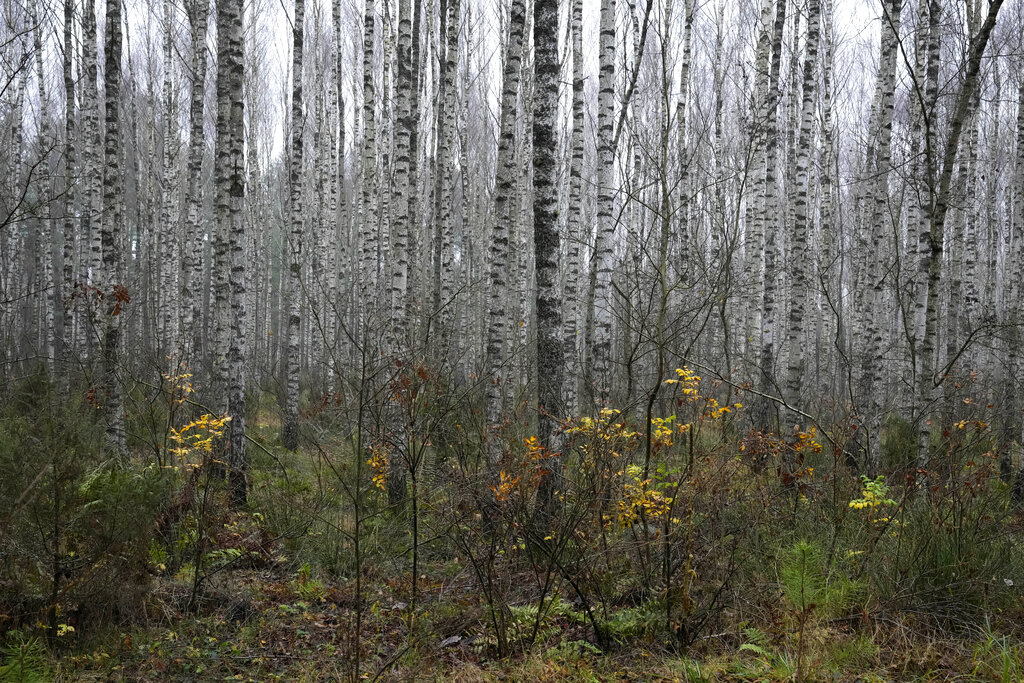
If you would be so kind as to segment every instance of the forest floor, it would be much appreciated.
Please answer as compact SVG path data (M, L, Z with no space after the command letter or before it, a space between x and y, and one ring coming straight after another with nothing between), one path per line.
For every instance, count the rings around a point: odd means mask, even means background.
M207 478L202 509L193 507L176 523L176 533L152 539L130 610L91 605L92 613L59 615L57 633L37 622L35 634L50 634L49 649L35 639L38 677L9 677L0 658L0 683L11 681L611 681L821 681L859 683L890 681L1024 681L1024 602L1018 596L973 613L957 612L941 628L923 612L869 601L862 607L827 613L813 604L800 612L780 592L781 572L770 552L754 554L755 575L738 589L710 627L705 625L686 641L666 628L656 592L643 595L619 585L636 586L638 573L627 545L610 575L618 582L599 614L606 633L602 648L571 581L548 583L516 535L499 553L513 574L501 576L505 626L498 629L473 564L462 551L472 543L456 529L474 510L428 508L422 513L417 578L413 592L408 518L387 507L385 494L367 481L359 492L365 503L359 562L353 558L351 509L341 477L332 484L310 453L290 454L275 448L254 452L249 505L240 511L231 509L223 484ZM257 418L252 432L269 444L277 431L277 423ZM1010 571L990 580L1001 589ZM205 546L196 542L196 528L204 529ZM941 594L942 605L953 605L952 593ZM499 647L495 634L501 629L507 638ZM127 596L134 587L118 583Z
M93 633L87 640L69 633L49 665L54 681L345 681L788 681L1016 681L1024 666L1024 648L1010 639L983 632L954 637L916 631L913 619L862 618L814 624L798 634L782 614L765 616L776 628L773 637L740 624L735 632L708 635L688 648L672 648L661 642L626 639L604 652L595 647L589 627L562 601L537 622L537 635L531 647L513 647L508 657L497 657L484 602L469 570L455 561L431 564L422 569L415 621L410 621L408 572L365 572L359 644L355 642L354 582L331 583L305 565L296 570L283 543L246 554L208 577L201 602L189 609L191 582L185 576L155 575L146 608L133 625ZM247 523L247 512L223 520L224 533L217 540L227 548Z

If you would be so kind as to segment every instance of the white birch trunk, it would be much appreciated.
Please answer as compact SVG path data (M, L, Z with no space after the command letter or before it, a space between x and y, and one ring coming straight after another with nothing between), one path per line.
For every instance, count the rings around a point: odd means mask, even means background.
M229 484L232 503L236 506L244 505L247 497L247 476L249 465L246 450L245 400L247 345L246 322L246 270L244 210L245 190L243 69L244 59L242 0L219 0L217 6L218 62L217 86L218 108L215 168L217 219L228 244L230 307L224 314L230 316L230 340L227 348L226 367L227 412L230 418L228 461Z
M765 190L764 173L767 119L769 114L769 67L771 52L771 23L774 0L763 0L754 66L755 78L750 126L750 147L746 181L750 186L750 191L745 200L744 281L748 294L746 308L747 313L744 334L744 347L748 352L749 360L756 368L759 364L759 357L763 320L763 295L765 284L763 265L764 261L765 219L766 210L764 202Z
M612 387L611 359L613 304L613 293L611 283L614 266L614 243L616 223L615 210L615 160L614 137L616 50L615 0L601 0L600 13L598 114L597 228L593 261L593 326L591 347L588 356L593 374L591 392L598 405L606 402Z
M60 359L66 362L72 357L76 338L76 327L80 319L79 312L80 306L76 298L74 266L77 218L76 211L76 188L78 169L76 139L75 100L75 81L73 69L75 30L75 0L63 0L64 20L62 63L65 94L64 185L64 198L62 230L62 286L57 290L63 302L61 321L61 348L59 354Z
M42 178L38 181L39 213L37 218L39 225L37 250L39 283L37 290L42 293L39 297L40 317L43 321L40 340L46 364L52 371L55 352L55 295L59 301L59 289L54 286L51 207L54 188L50 166L50 149L54 144L48 94L43 59L42 35L44 30L44 22L39 10L39 4L37 0L31 4L34 26L33 35L36 61L39 116L38 145L39 153L38 164Z
M201 180L205 147L205 83L207 68L207 37L209 13L209 4L203 0L190 0L188 7L192 49L191 66L192 77L189 116L188 183L186 189L182 252L181 321L181 337L183 349L183 358L193 363L197 361L203 350L201 335L201 315L200 310L202 295L198 296L202 283L204 231L201 225L203 198Z
M802 405L801 390L806 381L807 345L807 319L810 312L810 296L809 277L812 273L809 243L809 213L810 164L815 135L813 125L816 117L815 98L818 79L818 67L821 9L820 0L808 0L807 36L804 59L803 83L799 138L796 157L794 216L789 264L792 281L788 336L789 350L789 361L787 379L787 400L794 406ZM787 416L786 434L792 433L799 420L795 413Z
M102 350L107 434L107 445L117 457L123 459L127 457L124 426L124 408L120 382L122 317L130 295L123 283L123 256L120 245L124 228L123 187L120 114L121 84L122 20L120 0L107 0L106 18L105 81L105 114L102 223L101 234L104 303Z
M578 389L581 372L579 338L579 318L580 314L579 297L581 244L585 238L583 231L583 181L582 177L584 157L584 82L585 74L583 60L583 0L571 0L572 88L572 127L570 147L569 191L566 235L567 245L567 255L563 313L564 373L564 408L566 417L574 416L579 412Z
M1005 438L1009 443L1002 465L1004 475L1009 475L1013 465L1012 454L1014 450L1019 451L1024 443L1024 422L1019 408L1020 392L1018 388L1021 369L1021 327L1022 319L1020 302L1024 292L1024 269L1016 266L1024 262L1024 79L1019 80L1017 104L1015 165L1012 183L1012 197L1010 211L1009 241L1005 262L1008 266L1002 319L1007 325L1008 335L1006 341L1007 366L1004 377L1003 396L1004 405L1003 414ZM1013 500L1019 506L1024 504L1024 461L1013 480L1012 491Z
M175 294L175 283L179 268L177 240L177 175L179 144L177 112L177 98L172 89L173 85L174 9L169 0L164 0L164 67L162 100L165 108L164 142L162 159L159 252L158 327L160 356L173 355L177 334L175 308L179 299Z
M103 130L100 118L98 86L97 24L94 0L86 0L83 22L82 60L84 75L82 111L83 128L86 138L84 149L84 174L86 194L83 211L83 235L89 239L88 282L94 287L102 289L102 164L101 160L103 147L102 138ZM94 347L98 338L95 331L89 334L89 347Z
M564 368L561 291L559 276L559 263L561 248L557 217L555 121L558 103L560 67L558 55L558 0L534 0L534 40L535 52L533 102L533 208L537 327L536 339L538 403L538 430L542 445L552 454L561 454L563 437L560 422L564 418L562 403ZM548 458L549 469L538 488L538 502L543 514L552 514L557 504L555 495L561 476L561 456Z
M289 257L286 292L287 340L285 363L285 416L282 432L282 445L289 450L297 449L299 441L298 412L300 357L300 337L302 288L301 274L304 221L302 188L303 172L303 135L305 124L303 117L303 92L304 0L295 0L293 22L291 132L289 163L290 188L289 203L290 231L288 235L288 252Z
M453 328L455 308L453 300L455 277L454 248L455 234L455 174L456 98L456 88L461 0L447 0L447 16L443 18L445 25L443 33L446 40L446 48L441 70L441 98L439 104L440 125L438 158L436 171L440 186L438 199L439 243L439 257L436 265L438 293L434 302L435 309L440 307L441 334L449 334Z
M512 0L508 26L508 33L501 104L498 155L489 251L488 278L488 298L485 369L486 419L488 428L493 429L500 427L504 412L503 397L503 384L510 379L505 371L505 343L508 326L507 318L509 227L513 211L511 199L515 182L515 159L513 147L525 28L525 4L523 0ZM489 465L495 466L501 454L501 445L495 433L487 437Z
M376 286L378 258L377 165L375 106L376 95L373 60L376 32L375 0L365 0L362 73L363 87L362 121L363 137L362 141L361 198L358 222L360 248L359 265L359 290L362 301L369 301ZM364 320L366 316L361 314L360 318Z

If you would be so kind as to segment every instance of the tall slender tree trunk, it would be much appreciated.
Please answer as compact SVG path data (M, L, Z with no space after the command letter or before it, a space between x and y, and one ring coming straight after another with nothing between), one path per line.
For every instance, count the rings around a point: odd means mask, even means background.
M218 106L215 171L217 219L228 242L230 305L230 339L227 349L226 365L227 411L231 420L228 457L229 485L232 503L237 506L245 505L247 497L247 476L249 465L246 450L245 400L247 345L246 322L246 270L244 210L245 188L243 70L244 57L242 0L218 0L217 9L218 61L217 86Z
M1004 321L1007 327L1006 351L1007 363L1003 380L1003 417L1005 440L1009 443L1002 467L1005 477L1010 474L1012 466L1012 447L1019 452L1024 441L1023 419L1019 408L1020 392L1018 388L1021 368L1021 333L1022 315L1019 303L1024 295L1024 275L1020 267L1010 270L1005 289ZM1016 124L1015 168L1012 184L1012 201L1010 209L1010 238L1005 262L1009 264L1021 264L1024 260L1024 79L1020 79L1018 90L1018 110ZM1013 500L1019 506L1024 504L1024 461L1013 480L1012 491ZM1024 58L1017 63L1024 65Z
M9 114L10 122L9 156L13 161L9 179L4 179L9 196L16 197L22 190L23 177L24 131L23 113L27 74L25 67L28 51L20 44L17 51L19 54L18 63L22 65L22 73L17 75ZM24 247L21 230L7 228L1 236L5 242L0 258L4 259L7 273L4 296L9 300L15 300L20 297L20 289L14 278L14 266L24 258ZM8 306L2 306L0 310L0 322L5 323L5 329L11 329L10 340L5 349L6 360L10 362L15 358L18 350L17 346L20 341L13 333L15 326L13 310ZM14 205L5 219L10 223L18 218L14 212L20 209Z
M979 120L978 111L981 105L979 88L969 114L970 139L968 144L969 158L965 172L965 180L963 205L964 231L962 243L963 247L963 297L962 326L952 321L947 344L952 346L949 358L951 362L966 338L964 331L968 331L981 321L980 309L982 304L982 279L978 273L979 260L982 244L979 238L979 224L985 216L985 210L978 201L979 190L983 190L984 173L979 173ZM973 345L964 355L967 370L976 369L974 361L975 354ZM959 310L958 297L951 295L952 309ZM997 98L995 106L1000 106Z
M945 219L949 206L951 184L963 130L969 118L970 110L980 84L981 61L995 25L1003 0L991 0L985 21L976 35L972 36L966 61L964 81L959 91L946 133L939 175L929 174L935 180L925 215L928 221L928 232L920 237L927 244L920 268L920 276L925 277L923 294L918 291L918 308L923 320L919 320L920 372L915 374L918 415L918 467L924 470L930 458L929 447L931 430L932 400L936 389L942 381L936 377L935 359L937 343L939 296ZM938 79L938 38L929 41L929 72L926 91L931 92ZM941 10L938 0L933 0L930 13L930 22L938 23ZM935 101L929 93L928 102ZM933 162L929 165L934 168L938 165Z
M559 486L563 435L560 420L564 418L562 400L564 369L564 345L559 264L561 244L557 218L555 121L557 112L560 70L558 50L558 0L534 0L533 32L535 49L533 103L533 204L537 326L536 340L538 403L538 429L542 446L553 456L547 460L549 472L538 487L538 499L541 511L552 514L556 505L555 492Z
M37 219L39 226L36 252L38 262L40 318L43 322L40 338L46 366L52 369L55 352L55 298L59 301L59 289L54 286L52 242L52 207L54 190L50 165L51 148L55 146L43 58L44 54L42 37L45 27L38 0L31 3L31 12L34 25L33 34L36 63L39 116L39 128L37 137L38 153L38 165L41 170L41 176L37 183L37 195L40 199Z
M690 204L691 156L693 152L687 138L689 91L692 56L692 30L694 18L694 0L684 0L684 27L680 74L680 80L676 118L680 175L675 212L679 217L680 229L677 236L678 263L676 270L685 286L691 282L693 252L697 236L695 230L691 231ZM667 112L664 127L668 127ZM667 167L663 172L667 174Z
M299 443L298 410L300 361L299 348L300 338L302 289L301 275L304 222L303 207L303 146L305 122L303 116L303 65L305 0L295 0L293 23L291 128L291 142L289 159L290 179L289 208L291 229L288 235L289 256L286 292L287 310L287 341L285 363L285 416L282 432L282 444L286 449L295 450Z
M85 136L83 173L85 196L83 203L83 238L88 237L88 282L94 286L102 289L102 243L101 239L102 211L102 126L100 116L98 88L98 55L96 10L94 0L86 0L83 21L82 61L84 76L84 84L82 90L82 126ZM89 336L89 349L94 349L98 338L93 331Z
M750 127L750 145L747 177L750 184L750 192L745 202L744 279L748 294L746 306L745 350L753 367L759 366L760 342L763 324L763 313L762 306L765 283L763 268L766 212L764 201L765 194L764 173L767 122L769 114L769 68L771 52L771 23L774 0L763 0L754 65L755 76Z
M329 374L332 378L338 371L334 364L340 356L336 344L340 337L338 327L339 318L345 306L338 298L338 283L344 281L346 259L343 251L347 245L348 212L345 198L346 122L343 75L344 44L342 31L341 0L332 0L335 58L332 64L335 99L333 106L333 113L337 128L335 169L332 187L334 209L331 215L337 223L332 232L338 239L339 246L332 245L335 261L331 271L331 284L329 313L327 329L330 336L328 347L331 351Z
M73 71L75 31L75 0L64 0L64 21L62 65L65 94L65 118L64 159L65 163L62 254L62 273L63 285L58 291L63 302L61 321L61 347L58 357L66 363L71 357L74 348L76 325L80 324L79 305L73 296L77 293L73 290L74 276L76 231L76 190L78 167L76 141L75 102L75 80Z
M306 367L314 369L313 375L319 378L325 350L323 330L323 323L328 303L325 296L328 290L328 244L327 225L332 221L328 217L330 193L327 186L330 181L328 165L331 156L329 151L331 122L326 105L328 89L323 81L328 72L323 69L318 55L322 53L321 38L324 34L321 13L313 12L314 39L308 54L312 57L310 66L313 95L312 118L313 138L311 148L311 186L312 194L309 210L312 218L306 242L308 246L308 262L305 266L306 292L303 309L306 313L302 327L305 331L308 346Z
M412 10L413 14L411 34L412 42L409 55L411 76L409 101L410 139L409 171L410 191L408 206L408 237L407 242L408 260L412 260L415 254L420 253L422 246L422 221L421 212L426 203L421 200L421 188L426 187L421 183L420 148L421 91L423 82L421 50L421 40L423 7L421 0L412 0ZM416 310L417 295L408 293L419 284L417 272L414 268L413 272L407 272L405 302L406 329L411 323L407 317ZM431 1L428 12L428 26L432 26L433 3ZM407 271L415 267L407 265Z
M379 179L374 179L378 187L378 194L375 198L377 208L372 217L376 227L375 234L377 255L374 281L379 291L383 291L382 305L377 313L377 321L384 335L382 341L386 346L390 314L389 279L383 276L391 257L392 247L392 197L394 186L394 171L393 154L395 142L393 113L395 98L393 83L395 71L395 28L391 19L393 7L389 1L381 4L382 13L381 38L383 52L379 98L382 103L379 126L376 137L380 160Z
M897 61L903 0L884 0L881 21L879 69L876 87L874 126L869 135L874 153L867 170L874 178L868 201L870 211L869 234L862 244L880 246L889 242L892 231L889 214L889 178L891 171L891 146ZM866 253L862 279L863 297L854 331L855 363L859 364L859 378L856 393L861 405L862 421L866 432L864 445L868 470L874 473L879 463L881 419L884 409L878 395L884 378L883 337L883 322L886 316L881 308L885 270L878 251Z
M362 301L368 301L376 285L379 243L378 237L377 194L377 170L376 165L377 149L375 110L376 93L373 60L374 48L376 40L375 0L365 0L362 73L363 83L362 125L363 129L361 181L361 200L358 224L360 247L359 268L360 296ZM366 316L361 314L360 318L365 321Z
M186 202L182 256L181 317L181 334L184 358L195 364L203 350L201 339L201 310L202 296L196 296L202 281L204 233L201 220L203 205L201 180L206 137L204 129L205 115L205 84L207 68L207 37L209 13L209 3L204 0L190 0L187 7L192 39L191 75L192 79L189 115L188 181L185 198Z
M716 312L722 337L713 338L713 343L719 343L723 353L724 367L731 371L733 364L733 353L741 350L734 347L732 331L738 327L743 330L743 310L735 305L733 293L734 279L734 260L738 251L739 237L739 215L738 206L734 215L727 198L726 140L728 135L724 129L725 89L726 66L724 56L725 28L724 24L725 0L719 0L715 9L715 40L712 72L714 105L713 114L714 135L713 140L714 186L713 197L710 263L720 273L718 281L726 295L719 298Z
M583 233L583 206L584 118L584 105L583 22L583 0L571 0L572 82L572 128L570 145L571 151L566 239L567 243L567 255L563 315L563 335L565 362L564 407L566 417L575 416L579 411L578 389L581 372L579 338L581 244L586 237Z
M407 304L406 300L409 276L410 203L413 203L410 190L416 183L410 172L411 157L417 153L411 146L412 133L415 126L412 109L414 82L412 58L412 42L420 37L412 35L413 5L412 0L399 0L397 77L396 86L396 108L397 128L395 136L395 190L393 198L393 212L394 218L391 235L391 334L391 351L398 354L405 348L407 341Z
M107 0L106 18L105 79L105 114L102 225L101 234L104 306L102 350L108 447L120 458L127 458L124 424L124 408L120 382L122 315L131 295L123 283L123 257L121 243L124 220L120 111L121 83L122 29L121 0Z
M936 340L931 327L929 303L932 271L939 276L941 264L935 260L937 246L940 254L942 245L932 244L932 227L936 207L938 139L936 116L938 92L939 60L941 45L940 25L942 6L940 0L927 0L927 31L919 49L923 50L923 82L918 86L923 92L923 99L920 103L922 124L923 166L919 182L923 185L921 206L917 219L917 269L913 289L914 320L913 337L914 416L918 432L917 450L919 468L927 464L931 429L930 420L926 417L934 394L934 357Z
M520 98L522 114L517 120L516 173L511 207L510 238L511 247L509 301L511 316L515 323L510 326L510 334L507 340L513 361L507 373L517 381L505 383L507 405L514 401L516 396L525 393L533 378L531 374L533 354L529 352L528 341L532 332L534 300L530 295L535 285L533 268L532 237L529 228L529 215L532 210L531 176L532 162L533 65L529 49L524 47L522 71L524 75ZM532 17L528 13L525 35L532 34Z
M762 322L760 339L759 384L761 391L766 394L775 394L777 390L776 368L777 298L777 259L780 211L779 192L776 173L778 158L778 106L780 98L779 84L782 44L788 0L778 0L772 39L772 56L765 100L766 132L764 175L764 223L765 227L764 262L764 283L762 295ZM772 431L777 423L775 407L769 401L761 400L756 419L760 428L765 431Z
M419 36L413 33L414 17L418 28L420 4L411 0L400 0L399 4L396 96L397 131L395 135L395 166L394 221L392 225L391 254L391 312L390 351L398 357L408 349L408 320L409 244L412 232L411 208L417 202L411 191L418 184L414 174L415 166L411 160L419 153L412 143L417 124L412 101L417 100L418 66L415 62L413 43L418 45ZM406 463L400 454L392 454L389 464L389 501L396 506L406 499ZM405 411L400 402L396 402L400 437L403 442L407 440ZM416 474L412 472L414 483Z
M164 0L164 66L162 99L165 107L164 143L162 159L159 252L158 268L160 281L157 293L159 301L158 319L159 341L159 351L161 355L171 355L174 351L174 344L177 336L175 308L178 300L174 285L179 267L177 240L178 233L177 198L177 175L179 144L177 106L177 98L172 90L174 77L173 66L174 35L173 6L169 0Z
M507 316L509 231L513 209L511 200L514 188L516 171L514 149L515 127L521 71L525 25L525 0L512 0L509 20L500 115L493 221L491 228L488 271L488 300L485 367L487 374L486 391L486 417L488 428L495 429L500 426L504 414L503 385L509 378L505 370L505 347L508 324ZM488 436L488 460L491 466L495 466L501 454L500 444L495 433Z
M453 330L455 305L453 301L455 278L454 248L455 234L455 150L457 95L456 88L461 0L446 0L447 15L443 17L444 27L442 34L447 42L444 57L441 63L441 86L439 146L436 172L440 186L437 205L438 211L438 244L434 247L439 250L436 266L437 294L434 299L434 308L440 307L441 333L448 334Z
M789 362L787 378L787 400L797 407L801 405L801 389L804 385L807 354L807 318L810 311L810 298L809 277L812 271L809 244L809 210L810 164L815 134L813 128L816 112L815 94L817 84L821 10L820 0L808 0L807 38L805 50L800 128L796 162L796 190L791 250L789 264L792 281L788 336L789 350ZM787 416L787 434L791 433L799 420L794 413Z
M593 259L593 326L591 348L587 356L593 371L591 393L599 405L607 400L612 387L611 342L613 312L612 279L614 264L614 242L616 219L614 214L615 196L615 147L614 143L616 30L615 0L601 0L599 39L599 80L597 125L598 143L597 229Z
M837 138L833 115L834 17L832 0L824 0L822 14L824 52L822 88L822 144L820 157L821 179L821 217L817 237L818 243L816 272L820 286L819 295L821 314L817 322L818 357L816 374L821 391L829 393L842 393L845 387L836 352L842 348L839 335L843 318L842 299L839 295L840 272L835 224L838 204L836 194L838 174L837 160L838 156Z

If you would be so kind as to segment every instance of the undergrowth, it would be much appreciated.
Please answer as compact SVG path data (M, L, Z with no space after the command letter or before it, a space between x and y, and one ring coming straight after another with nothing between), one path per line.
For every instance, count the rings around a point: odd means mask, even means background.
M103 460L103 435L87 393L65 401L42 375L9 388L0 425L0 590L0 681L104 679L121 680L678 680L685 681L944 680L1024 680L1023 519L999 473L996 442L983 414L936 431L933 457L924 473L908 470L898 421L887 434L882 472L860 473L846 452L857 447L847 426L811 427L785 439L749 428L741 393L708 386L694 372L681 367L654 412L631 414L613 408L564 421L567 447L557 455L541 448L527 419L511 420L495 436L485 434L473 392L459 393L426 367L391 368L380 392L352 391L309 400L303 445L290 453L272 441L275 402L262 397L250 419L255 434L267 437L254 452L249 504L234 510L217 467L223 419L189 405L182 392L148 395L149 404L129 462ZM540 519L535 510L537 486L554 468L560 464L556 514ZM500 460L484 458L488 438L500 438Z

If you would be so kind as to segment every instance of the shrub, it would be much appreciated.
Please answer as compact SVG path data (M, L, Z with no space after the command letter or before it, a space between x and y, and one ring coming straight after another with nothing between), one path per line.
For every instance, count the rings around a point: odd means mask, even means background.
M81 624L89 618L105 619L116 615L129 616L138 606L148 579L149 541L171 481L167 473L156 466L130 466L103 458L104 432L93 415L97 411L81 398L59 399L46 377L38 374L17 386L0 419L0 491L0 555L0 592L8 619L0 628L41 623L52 637L60 624Z

